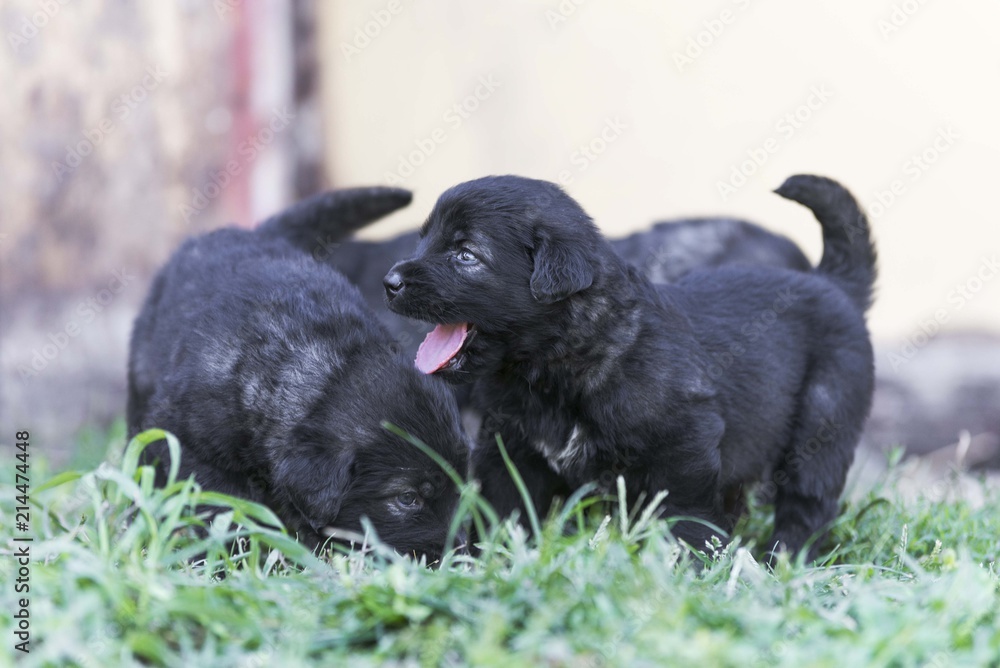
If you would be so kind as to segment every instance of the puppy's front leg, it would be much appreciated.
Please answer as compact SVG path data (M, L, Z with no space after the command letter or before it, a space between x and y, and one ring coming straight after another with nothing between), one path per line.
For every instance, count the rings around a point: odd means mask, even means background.
M515 510L519 512L521 524L527 525L527 517L523 499L508 470L494 437L483 437L473 452L471 458L473 476L480 481L482 495L502 519L510 516ZM546 516L556 496L568 497L569 488L565 480L551 468L545 458L529 446L512 439L504 442L511 460L524 482L539 519Z

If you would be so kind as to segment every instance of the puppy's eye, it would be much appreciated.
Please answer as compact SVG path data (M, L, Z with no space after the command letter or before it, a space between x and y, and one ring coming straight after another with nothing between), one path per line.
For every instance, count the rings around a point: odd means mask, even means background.
M456 259L463 264L469 265L477 263L479 258L467 248L461 248L456 255Z
M411 491L412 492L404 492L396 496L397 503L402 506L408 508L416 508L422 506L422 501L416 493Z

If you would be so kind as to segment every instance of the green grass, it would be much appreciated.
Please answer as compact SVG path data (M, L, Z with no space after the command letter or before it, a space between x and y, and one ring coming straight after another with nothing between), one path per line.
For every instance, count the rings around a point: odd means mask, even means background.
M582 499L558 517L540 518L541 537L533 541L513 523L500 524L480 558L449 554L436 570L386 552L375 540L367 553L312 555L272 525L277 521L265 507L201 491L190 481L175 481L165 489L153 489L150 470L136 466L136 443L120 463L104 463L84 473L49 474L36 454L32 460L32 482L31 655L16 657L22 665L132 666L448 665L507 666L1000 666L1000 583L995 560L1000 549L1000 495L987 491L985 504L896 500L893 471L873 490L853 492L833 532L823 565L781 562L772 572L755 561L752 538L768 535L768 508L753 508L731 545L706 563L668 537L665 524L612 499L604 504ZM12 664L15 561L6 552L0 559L0 663ZM0 473L0 539L6 551L12 544L13 464ZM207 502L229 509L206 527L195 507ZM464 486L465 508L477 508L474 489Z

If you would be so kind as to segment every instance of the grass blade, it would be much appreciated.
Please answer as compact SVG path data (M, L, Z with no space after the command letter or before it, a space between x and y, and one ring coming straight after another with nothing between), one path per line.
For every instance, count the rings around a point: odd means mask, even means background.
M538 516L529 492L521 476L516 467L513 463L505 447L499 434L496 434L496 441L505 464L524 503L529 522L536 540L541 540L542 536L541 528Z

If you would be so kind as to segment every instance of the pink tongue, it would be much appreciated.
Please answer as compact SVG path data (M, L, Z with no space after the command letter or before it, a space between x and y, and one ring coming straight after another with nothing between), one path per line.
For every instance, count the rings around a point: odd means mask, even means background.
M426 337L420 346L416 355L415 364L419 371L430 375L445 366L460 350L466 338L468 330L467 322L447 325L437 325Z

